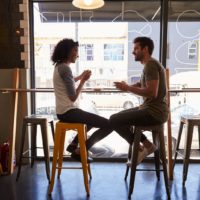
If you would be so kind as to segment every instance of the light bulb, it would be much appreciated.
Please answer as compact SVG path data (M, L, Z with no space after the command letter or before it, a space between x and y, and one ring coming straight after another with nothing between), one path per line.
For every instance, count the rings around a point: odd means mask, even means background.
M84 9L89 10L100 8L104 5L104 0L73 0L72 3L74 6L80 9Z
M93 0L84 0L84 3L88 6L90 6L91 5Z

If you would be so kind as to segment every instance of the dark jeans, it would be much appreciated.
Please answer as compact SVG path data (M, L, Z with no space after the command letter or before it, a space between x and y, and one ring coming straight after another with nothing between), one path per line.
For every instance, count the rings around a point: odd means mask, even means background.
M110 118L110 123L113 129L114 130L130 144L132 144L134 140L134 135L132 130L132 126L146 126L157 125L161 123L157 120L144 109L139 110L138 106L134 108L128 109L112 115ZM141 136L141 142L145 141L147 139L145 135L143 133Z
M57 114L58 119L62 122L75 123L82 123L87 125L87 129L88 131L92 128L100 128L96 130L86 142L86 148L88 149L93 145L108 135L112 132L112 129L110 125L109 120L105 118L95 114L87 112L83 110L76 108L78 109L72 109L63 114ZM76 136L73 141L73 142L78 143L78 137L76 134Z

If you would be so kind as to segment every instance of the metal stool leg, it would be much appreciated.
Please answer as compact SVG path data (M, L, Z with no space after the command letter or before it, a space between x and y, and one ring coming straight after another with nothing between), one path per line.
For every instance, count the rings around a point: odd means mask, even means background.
M88 163L88 170L89 178L92 179L92 176L90 167L90 163Z
M48 140L47 125L47 120L45 120L40 124L41 126L41 131L42 135L43 147L45 162L46 168L46 172L48 180L50 180L50 165L49 150Z
M159 134L160 142L160 151L163 168L163 171L165 184L167 195L170 200L170 193L169 189L168 176L167 167L166 154L165 147L164 136L164 132L163 132Z
M53 154L52 169L51 179L50 182L48 195L49 194L50 196L53 189L55 178L56 169L57 165L57 160L59 151L60 137L61 131L58 125L56 125L55 138L55 142Z
M55 141L55 135L54 124L53 120L49 122L50 124L52 135L53 141Z
M25 137L26 131L26 127L27 125L25 120L23 120L22 132L21 139L20 153L19 162L17 175L16 180L17 182L20 175L21 169L22 160L23 152Z
M156 150L154 153L155 166L157 179L160 180L160 154L159 150ZM152 132L153 143L158 147L159 147L159 133L155 131Z
M134 134L134 144L132 148L132 152L131 165L131 172L130 176L129 191L128 197L130 200L131 196L131 195L133 191L135 178L137 163L138 153L140 141L141 135L141 131L137 131L137 129L135 129Z
M36 156L36 145L37 131L37 124L34 124L34 122L31 126L31 167L33 167L35 158Z
M174 158L173 169L175 166L178 152L181 139L183 127L184 124L181 120L179 127L178 136L176 145Z
M89 178L92 179L92 176L90 167L90 163L89 162L87 166L88 170ZM87 139L87 127L86 125L84 130L86 131L84 132L85 142ZM87 152L87 157L88 155L88 150Z
M185 185L185 182L187 178L189 163L190 156L191 146L193 134L193 130L194 126L193 125L189 123L187 127L186 136L185 144L184 153L184 159L183 174L183 185Z
M130 161L131 159L132 145L129 145L128 155L128 159L126 160ZM124 179L126 180L129 172L129 167L127 164L126 169L125 175Z
M89 190L88 173L88 169L87 156L87 152L85 144L85 127L81 127L83 126L77 128L78 133L78 137L80 148L81 161L83 170L84 182L87 195L89 195Z
M58 160L58 178L60 178L62 168L63 156L64 147L65 139L65 134L66 134L65 130L62 130L60 138L61 138L60 141L59 153Z

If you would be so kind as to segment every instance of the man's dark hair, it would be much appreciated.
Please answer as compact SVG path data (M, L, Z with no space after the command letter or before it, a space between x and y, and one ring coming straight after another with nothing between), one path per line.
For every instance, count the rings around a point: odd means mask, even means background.
M152 55L154 48L154 43L152 39L147 37L138 37L134 39L134 43L140 43L140 45L142 49L146 47L147 45L149 53L151 55Z
M64 39L58 42L54 49L53 53L51 57L51 59L53 62L55 64L63 62L63 61L68 59L71 51L74 47L78 47L79 46L78 42L73 41L72 39L66 39L68 38Z

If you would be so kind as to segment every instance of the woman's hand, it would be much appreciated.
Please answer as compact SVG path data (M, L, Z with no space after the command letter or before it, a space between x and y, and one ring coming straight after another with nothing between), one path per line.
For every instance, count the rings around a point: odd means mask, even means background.
M79 80L83 82L89 79L91 75L91 71L89 70L84 70L79 76L75 77L74 78L75 82L79 81Z
M76 96L70 100L75 101L79 95L85 83L85 81L86 81L90 78L91 74L91 71L89 70L85 70L79 77L80 82L77 88L76 89Z
M85 70L82 74L82 80L86 81L90 78L91 74L91 70Z

